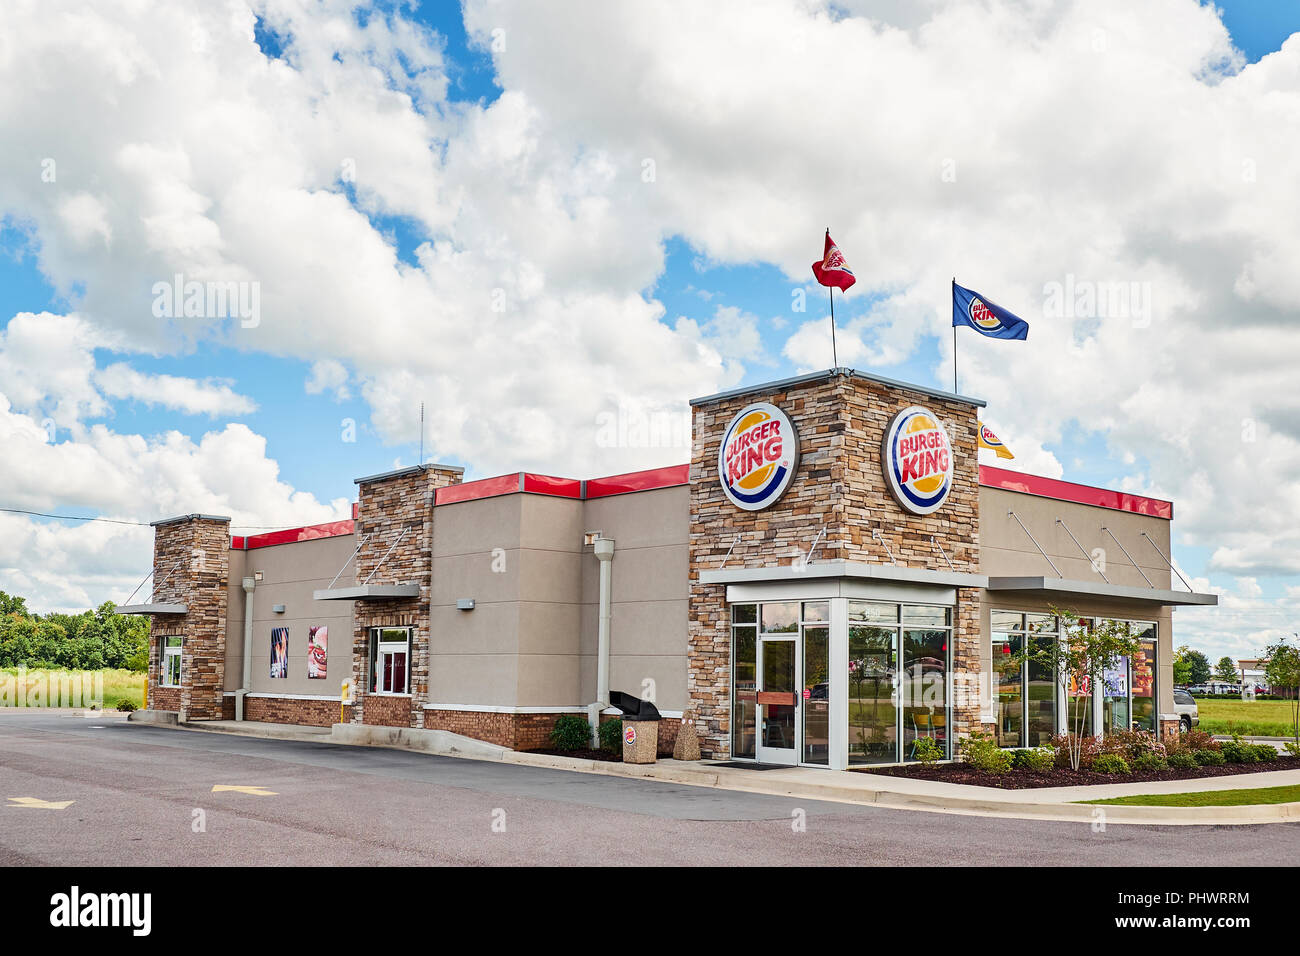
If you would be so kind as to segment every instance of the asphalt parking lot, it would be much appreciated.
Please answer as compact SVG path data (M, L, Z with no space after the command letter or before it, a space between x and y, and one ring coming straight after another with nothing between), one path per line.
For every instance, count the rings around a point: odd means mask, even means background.
M1300 824L1216 828L1115 826L1098 833L1088 824L1013 820L854 806L381 749L240 737L131 724L121 718L7 713L0 716L0 865L568 865L926 865L1293 865L1300 846Z

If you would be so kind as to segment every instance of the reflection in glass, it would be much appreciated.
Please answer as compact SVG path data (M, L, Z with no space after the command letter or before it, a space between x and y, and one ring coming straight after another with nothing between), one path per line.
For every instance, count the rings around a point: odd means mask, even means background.
M795 703L795 640L763 640L761 649L762 689L758 696L762 747L794 750L796 744L795 731L796 708Z
M1051 665L1033 660L1026 665L1026 707L1027 711L1026 726L1026 745L1032 747L1048 746L1056 732L1057 688L1056 676ZM1035 649L1040 653L1048 649L1057 638L1055 635L1034 635L1028 639L1033 640Z
M1143 636L1141 648L1132 658L1132 720L1134 728L1156 733L1155 702L1156 646L1154 635L1154 625L1144 625L1134 624L1135 631L1140 628ZM1145 637L1146 633L1151 635L1150 640Z
M1024 703L1022 684L1023 667L1016 657L1021 651L1024 639L1022 635L995 632L992 636L992 667L996 682L997 704L997 734L999 746L1016 747L1022 746L1023 715Z
M755 757L757 702L756 663L756 628L752 626L734 626L732 630L734 663L733 685L732 732L732 757Z
M800 703L803 711L803 763L828 764L829 752L829 627L805 626L803 632L803 664L804 672L802 686L803 698Z
M919 605L904 605L902 609L902 620L904 625L938 627L945 627L950 624L951 608Z
M803 620L805 624L810 623L820 623L829 621L829 601L818 601L816 602L805 602L803 605Z
M900 683L900 699L903 709L903 741L905 761L915 759L915 740L920 737L931 737L947 753L948 732L946 714L946 683L949 631L937 629L908 629L902 631L902 669Z
M783 603L766 603L761 606L762 629L764 633L797 633L799 626L800 603L796 602L785 602Z
M894 698L897 652L897 629L877 626L849 626L848 686L849 690L849 764L893 763L898 761L897 714Z
M895 604L885 604L860 601L850 601L848 605L848 615L850 622L857 622L891 624L897 624L899 617L899 606Z

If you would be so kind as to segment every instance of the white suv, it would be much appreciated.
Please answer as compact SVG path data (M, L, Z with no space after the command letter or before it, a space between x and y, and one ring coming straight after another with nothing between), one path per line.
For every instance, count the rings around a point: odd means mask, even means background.
M1189 691L1176 687L1173 692L1174 704L1174 712L1178 714L1180 719L1180 731L1186 732L1199 724L1199 715L1197 702Z

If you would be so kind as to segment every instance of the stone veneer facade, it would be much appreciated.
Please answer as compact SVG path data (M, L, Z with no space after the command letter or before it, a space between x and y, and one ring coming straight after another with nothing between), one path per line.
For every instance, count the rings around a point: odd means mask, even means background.
M229 518L193 515L155 523L153 603L179 603L188 606L184 615L155 615L151 616L148 682L149 705L154 709L175 711L184 719L221 719L225 672L225 627L227 592L229 581ZM182 639L182 687L160 687L160 637L180 635Z
M973 404L872 380L841 369L768 388L694 401L691 468L690 605L688 624L688 698L695 712L702 754L720 758L730 754L730 624L725 585L699 583L700 571L718 568L730 550L727 568L787 566L801 560L824 528L811 563L834 560L887 564L891 561L872 531L884 538L899 566L947 571L947 564L930 541L931 534L942 544L956 572L979 572L977 409ZM758 401L771 402L791 417L800 441L800 459L796 475L782 498L764 510L746 511L731 505L720 486L716 461L723 432L739 410ZM881 468L881 448L887 426L897 412L913 404L927 407L942 419L952 444L955 465L952 491L943 507L928 516L911 515L895 503ZM961 588L954 616L953 686L978 686L980 633L977 595L971 588ZM955 735L980 729L978 694L954 695L953 728Z
M430 620L434 494L437 488L459 483L464 470L453 466L423 465L370 479L360 479L355 529L361 547L355 559L355 582L377 584L419 583L419 597L393 600L357 600L354 605L352 680L354 702L350 722L419 728L425 725L422 709L428 698ZM369 628L382 626L413 627L409 681L410 695L369 694Z

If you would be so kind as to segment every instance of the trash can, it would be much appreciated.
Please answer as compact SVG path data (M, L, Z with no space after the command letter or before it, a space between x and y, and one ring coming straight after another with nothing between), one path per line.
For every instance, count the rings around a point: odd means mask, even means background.
M626 693L614 691L610 695L611 705L622 711L623 761L627 763L640 764L655 763L657 755L659 712L652 702L636 698Z

